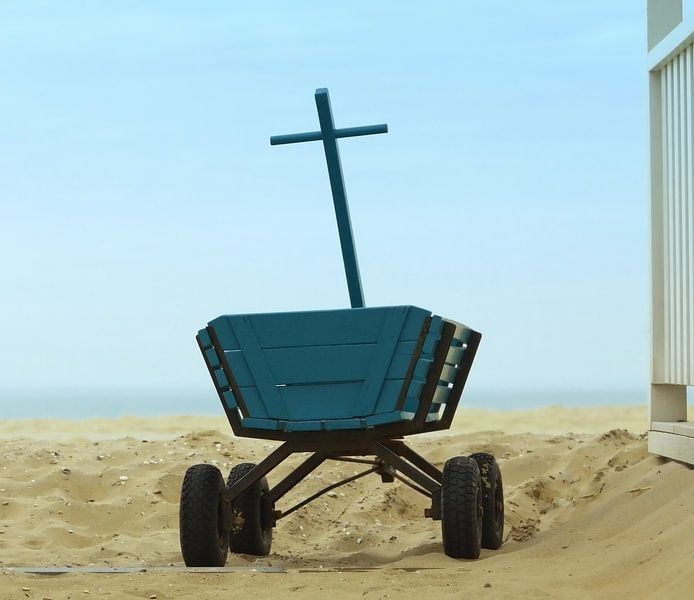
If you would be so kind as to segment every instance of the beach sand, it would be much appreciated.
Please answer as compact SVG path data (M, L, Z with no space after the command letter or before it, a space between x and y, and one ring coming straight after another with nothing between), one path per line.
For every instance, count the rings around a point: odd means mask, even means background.
M260 558L230 555L226 566L282 566L286 573L206 573L152 572L117 574L28 575L11 572L11 566L183 566L178 539L178 502L182 477L187 467L200 462L216 463L225 474L233 463L261 460L277 443L234 438L224 418L186 416L76 421L36 420L0 423L1 466L0 475L0 598L199 598L203 597L372 599L377 598L557 598L690 598L694 587L694 471L684 465L647 454L647 408L623 406L573 409L554 407L523 411L460 410L451 431L407 438L414 448L441 467L450 456L480 451L493 452L501 464L506 498L506 540L500 551L483 550L479 561L453 560L442 553L440 523L422 517L427 500L401 483L384 484L374 475L342 487L280 521L275 531L271 556ZM314 491L359 469L359 464L327 463L288 495L281 503L287 507ZM301 458L297 456L275 475L282 475Z

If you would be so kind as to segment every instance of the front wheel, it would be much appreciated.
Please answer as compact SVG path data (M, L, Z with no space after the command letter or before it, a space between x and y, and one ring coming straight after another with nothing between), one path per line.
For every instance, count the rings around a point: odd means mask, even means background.
M181 550L185 564L189 567L221 567L225 565L228 552L229 532L223 498L224 482L222 475L217 467L207 464L198 464L187 469L182 485L179 516Z
M441 517L443 542L445 554L453 558L477 559L481 551L482 523L482 500L480 471L476 461L471 458L459 456L450 459L444 464L441 492Z
M469 457L476 461L480 470L482 491L483 518L482 525L482 548L497 549L502 545L504 528L504 505L503 486L500 468L493 455L486 453L475 453Z

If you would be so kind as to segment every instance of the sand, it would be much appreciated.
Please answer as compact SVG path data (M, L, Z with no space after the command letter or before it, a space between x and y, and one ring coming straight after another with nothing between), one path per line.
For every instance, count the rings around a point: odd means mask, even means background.
M189 416L77 421L6 421L0 425L2 464L0 480L0 598L196 598L209 597L278 598L439 598L555 598L690 597L694 588L694 472L687 466L647 454L645 407L608 407L577 409L550 407L531 411L503 412L461 409L451 431L408 438L413 447L440 466L451 456L479 451L493 452L501 463L506 497L506 541L499 551L484 550L478 561L452 560L442 553L440 523L424 518L425 498L400 483L383 484L376 475L354 482L281 520L275 530L271 556L260 558L230 555L227 566L281 566L285 573L220 573L151 572L118 574L27 575L11 572L11 566L183 566L178 543L178 497L185 468L199 462L215 463L225 472L236 462L261 460L276 443L233 438L225 419ZM356 464L328 463L282 500L284 506L355 470Z

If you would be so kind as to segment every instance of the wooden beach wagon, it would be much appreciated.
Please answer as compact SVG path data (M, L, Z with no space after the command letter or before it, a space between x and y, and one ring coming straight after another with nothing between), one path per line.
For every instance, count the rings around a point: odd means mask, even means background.
M499 548L503 534L503 495L501 473L493 456L484 453L450 458L441 470L405 444L403 436L450 428L482 335L464 325L413 305L365 308L336 143L336 138L385 132L385 125L335 130L327 90L318 89L316 99L322 131L271 138L273 144L322 139L325 146L352 308L318 311L223 315L209 322L196 338L229 422L236 436L275 440L284 442L258 464L244 463L233 466L226 482L216 465L200 464L188 468L181 488L180 539L183 558L187 566L224 566L229 551L253 555L269 554L274 524L324 493L369 474L377 474L383 482L401 481L430 499L424 516L441 521L445 554L455 558L478 558L481 547ZM287 493L327 460L364 464L365 470L323 489L291 507L279 510L278 504ZM293 453L309 453L309 457L270 488L266 476Z

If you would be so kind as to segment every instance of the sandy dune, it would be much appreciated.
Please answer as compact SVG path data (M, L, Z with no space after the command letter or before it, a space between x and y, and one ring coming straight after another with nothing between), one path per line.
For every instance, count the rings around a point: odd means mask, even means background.
M501 598L690 597L694 588L694 513L694 473L688 467L648 455L644 436L646 415L643 407L607 407L595 409L548 408L530 411L504 412L461 410L452 430L443 434L411 437L412 446L439 465L453 455L489 450L499 458L505 483L507 540L499 552L484 551L479 561L455 561L442 554L440 524L423 518L425 499L400 483L384 484L374 475L341 488L279 522L270 557L229 556L228 566L268 565L284 567L288 573L155 573L41 576L7 572L10 566L85 565L157 566L182 565L178 544L178 496L185 467L200 462L213 462L226 472L233 463L263 458L276 443L232 438L224 419L197 417L134 418L80 422L34 421L3 422L0 429L3 462L0 479L0 589L1 598L197 598L212 594L251 598L367 598L440 597ZM287 505L339 478L354 473L356 464L329 463L286 498Z

